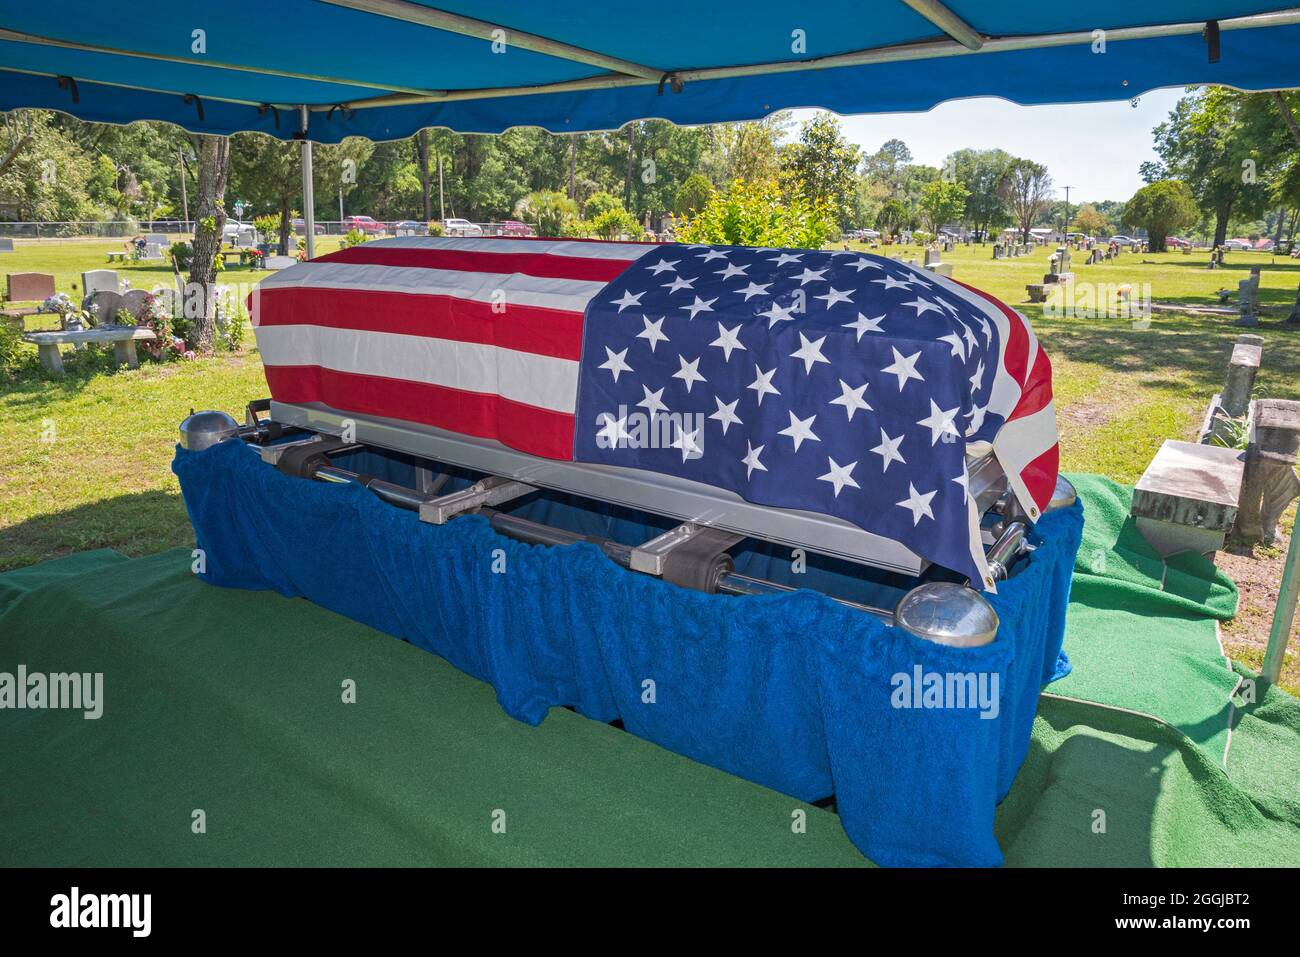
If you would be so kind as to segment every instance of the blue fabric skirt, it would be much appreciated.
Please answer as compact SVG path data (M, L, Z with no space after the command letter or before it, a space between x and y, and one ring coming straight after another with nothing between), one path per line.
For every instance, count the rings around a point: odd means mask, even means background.
M198 454L178 448L174 465L211 584L299 596L417 645L493 686L506 713L534 725L553 707L566 705L597 721L621 719L628 731L674 751L806 801L834 796L846 832L867 857L882 865L998 865L1003 859L993 834L994 811L1024 760L1040 687L1069 668L1061 651L1072 569L1084 522L1081 505L1049 514L1034 529L1035 549L990 599L1002 622L995 642L979 648L953 648L930 643L828 599L821 591L891 608L908 584L901 579L809 555L807 570L797 575L786 550L748 542L736 551L739 571L806 588L789 594L740 598L702 594L620 568L593 545L531 546L497 534L479 515L435 527L355 486L318 483L284 476L241 442L226 442ZM537 493L512 509L523 517L635 544L672 525L666 520L568 497ZM400 456L368 452L336 463L408 485L414 463ZM447 490L472 479L461 475Z

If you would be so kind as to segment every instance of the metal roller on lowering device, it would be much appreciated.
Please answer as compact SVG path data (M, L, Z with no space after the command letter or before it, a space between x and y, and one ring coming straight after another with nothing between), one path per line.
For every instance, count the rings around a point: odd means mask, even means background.
M410 488L334 465L330 457L366 449L365 444L261 419L257 414L268 410L268 400L250 403L244 424L221 411L192 412L180 425L181 446L198 452L220 442L238 440L261 446L262 459L289 476L330 483L361 485L389 504L417 512L422 521L442 525L464 514L484 515L496 532L530 544L565 545L588 541L621 567L710 594L746 596L793 592L790 586L737 573L728 550L751 535L727 528L687 521L637 546L546 525L496 510L499 506L537 490L539 486L505 476L489 475L463 489L440 495L447 474L438 474L436 461L417 469L417 488ZM832 600L871 615L929 641L961 648L993 642L1000 620L989 602L967 583L932 581L915 585L891 610L828 595ZM993 540L985 552L994 580L1007 579L1017 560L1031 550L1028 519L1020 511L995 460L990 455L971 466L971 490L982 510L1001 516L992 527ZM1075 504L1075 491L1066 479L1059 477L1047 512ZM306 435L301 439L278 442L297 433Z

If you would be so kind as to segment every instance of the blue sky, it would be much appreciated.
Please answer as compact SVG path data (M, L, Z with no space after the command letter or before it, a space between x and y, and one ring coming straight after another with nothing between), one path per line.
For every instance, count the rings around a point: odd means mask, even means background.
M1184 90L1180 88L1145 93L1134 108L1129 102L1069 105L1021 106L995 98L977 98L943 103L927 113L886 114L840 118L847 138L872 153L888 138L900 138L907 144L917 162L939 167L947 154L959 148L998 148L1046 164L1057 186L1071 185L1070 204L1110 199L1124 201L1144 184L1138 173L1139 163L1156 157L1152 149L1151 129L1165 118ZM794 114L799 123L815 112L801 109Z

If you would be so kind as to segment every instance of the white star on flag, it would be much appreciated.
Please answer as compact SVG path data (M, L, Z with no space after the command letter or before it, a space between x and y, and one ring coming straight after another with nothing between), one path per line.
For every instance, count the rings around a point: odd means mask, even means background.
M776 371L776 367L766 372L756 365L756 379L746 387L757 392L757 405L761 406L764 395L768 394L781 395L780 391L771 384L772 377Z
M643 331L637 334L637 338L642 338L647 339L651 351L653 354L658 341L670 341L668 336L662 332L662 326L665 318L661 317L658 321L653 322L647 317L643 316L644 327Z
M964 471L962 474L952 479L953 482L961 487L963 491L963 502L968 502L969 498L968 473Z
M752 478L752 474L755 469L762 471L769 471L761 462L759 457L766 446L761 445L756 448L746 439L747 449L747 455L742 459L742 463L747 466L747 480Z
M664 271L675 271L675 266L681 262L677 261L668 262L661 258L658 263L651 267L653 274L656 275Z
M789 411L790 424L786 429L780 430L777 434L790 436L794 442L795 451L797 452L804 440L820 441L819 437L813 433L811 427L816 417L815 414L804 420L799 419L793 411Z
M695 278L688 279L677 274L671 283L663 284L663 288L669 289L670 294L683 289L693 290L693 285Z
M727 258L727 253L717 249L710 248L704 255L697 258L702 258L706 263L715 259L723 259L725 262Z
M741 290L735 290L738 294L743 294L746 302L754 295L765 295L771 283L761 284L757 284L751 281L745 289Z
M898 377L898 384L900 393L908 379L915 379L919 381L925 380L915 369L915 365L921 354L919 350L911 356L905 357L895 347L891 346L894 362L880 371L893 374Z
M683 463L689 459L702 457L703 453L696 440L702 430L698 429L689 432L679 427L677 439L672 443L672 447L681 449Z
M633 305L640 305L639 300L645 293L632 294L629 290L625 290L623 296L617 300L613 300L613 304L620 306L617 312L621 313L624 308Z
M697 314L702 311L712 311L712 304L718 300L716 298L704 301L697 295L694 300L694 303L689 306L683 306L678 308L691 312L690 319L694 319Z
M933 447L943 435L948 434L958 438L959 433L955 426L953 421L958 411L957 407L950 410L941 410L934 400L930 398L930 414L927 418L920 420L916 424L929 428L931 432L931 442Z
M788 263L799 262L801 258L800 254L781 253L779 256L768 260L775 263L779 266L784 265Z
M612 374L615 382L617 382L620 374L625 371L629 372L634 371L631 366L624 361L628 350L625 349L618 353L613 352L609 347L604 347L607 354L607 361L598 367L602 369L608 369Z
M718 322L719 336L709 344L713 346L724 349L725 360L729 361L732 351L737 349L747 351L746 347L739 340L738 333L743 324L737 324L734 328L729 330L724 327L723 323Z
M838 404L845 407L848 419L850 422L857 410L873 411L871 406L864 400L863 395L867 386L867 382L855 389L851 387L841 378L839 384L842 390L842 395L837 398L830 400L830 404Z
M882 472L887 472L889 466L893 460L905 465L906 461L898 450L900 445L904 438L902 434L895 438L890 438L882 427L881 432L881 444L870 450L874 453L881 455L882 459Z
M879 269L883 269L883 266L866 258L860 258L849 265L855 266L855 271L859 273L866 268Z
M618 448L623 440L629 437L625 428L626 418L617 418L609 413L602 413L603 425L597 433L598 442L603 440L607 448Z
M978 391L981 387L983 377L985 369L982 358L978 364L976 372L971 376L970 381L973 392Z
M767 312L758 313L758 316L769 317L769 329L773 328L777 322L784 321L793 321L793 306L789 307L783 307L774 300L771 304Z
M904 306L911 306L915 308L917 317L929 311L941 312L936 304L928 300L923 300L918 296L916 299L908 302L900 303Z
M686 392L690 393L694 382L698 381L703 382L708 381L698 372L699 358L688 362L679 354L680 370L672 376L684 380Z
M722 276L724 280L733 276L745 276L746 272L747 266L739 266L729 262L724 270L717 271L715 274Z
M950 344L952 356L965 360L965 350L962 339L956 332L952 332L944 336L939 337L938 341L946 342Z
M791 354L791 357L800 359L804 362L806 374L810 374L814 365L819 362L829 364L829 360L824 357L821 352L821 346L826 340L825 335L814 342L809 340L801 331L799 335L802 347Z
M854 462L841 466L828 456L828 464L830 472L818 477L818 481L826 481L832 484L834 488L834 495L836 499L843 487L847 486L857 489L861 488L852 477L851 473L858 463Z
M929 504L937 493L937 490L926 493L919 493L914 484L909 482L909 498L896 503L900 507L907 508L911 510L915 527L922 517L935 518Z
M852 303L852 300L848 293L837 290L833 287L829 287L828 294L814 297L814 298L827 301L827 310L838 302Z
M717 409L714 413L710 414L708 418L720 421L723 434L727 433L730 424L743 424L742 420L734 413L740 399L735 400L730 403L723 403L719 397L714 396Z
M816 270L811 270L806 267L799 277L801 287L811 281L825 281L822 277L826 269Z
M653 392L648 387L642 384L644 394L644 398L636 403L638 407L644 407L648 409L648 413L652 420L657 412L663 411L667 411L667 405L663 403L662 398L665 389L661 388Z
M858 317L854 322L842 324L845 328L851 328L856 330L856 340L860 342L863 334L866 332L882 332L880 324L886 317L884 314L878 317L870 318L859 312Z
M909 288L911 284L907 281L898 279L888 273L884 279L876 280L871 280L872 283L884 285L886 290L897 288Z

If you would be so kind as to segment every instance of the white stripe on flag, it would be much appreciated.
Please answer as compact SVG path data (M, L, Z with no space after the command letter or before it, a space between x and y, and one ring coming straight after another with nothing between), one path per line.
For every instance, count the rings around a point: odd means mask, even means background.
M387 247L438 249L442 248L460 251L522 254L544 254L577 258L632 261L657 247L647 244L579 242L560 240L542 240L495 238L417 237L399 237L368 242L366 248Z
M472 301L532 306L579 313L584 312L588 303L607 283L531 276L515 273L492 273L330 262L307 262L290 267L262 280L256 289L325 288L453 297Z
M302 325L258 327L256 337L264 366L319 366L340 372L425 383L477 393L494 394L532 406L573 415L575 409L579 362L501 348L496 346L427 337Z
M1055 417L1054 402L1049 402L1045 407L1032 414L1006 422L1001 427L993 442L994 451L1020 504L1027 510L1034 500L1023 480L1021 473L1028 465L1057 444L1059 440Z

